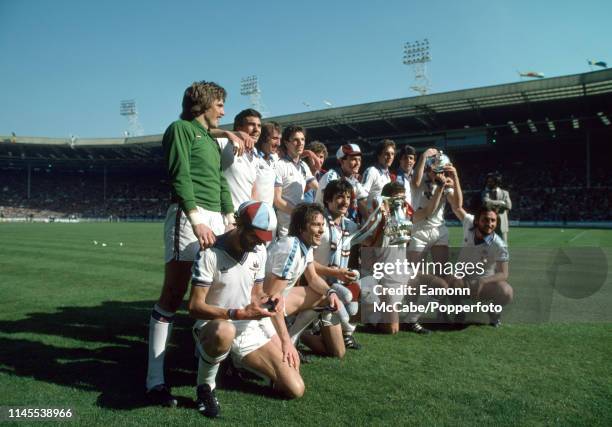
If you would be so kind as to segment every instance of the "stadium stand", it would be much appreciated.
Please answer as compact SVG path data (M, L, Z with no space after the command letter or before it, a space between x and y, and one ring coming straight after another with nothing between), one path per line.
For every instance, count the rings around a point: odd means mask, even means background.
M595 72L358 105L270 118L283 124L298 123L309 129L309 140L323 141L331 154L346 141L358 143L364 152L364 168L373 163L372 148L381 138L393 138L398 146L410 143L420 152L431 145L445 151L459 170L467 201L479 197L487 172L498 171L503 175L503 187L509 190L513 203L510 219L516 221L612 221L612 175L607 160L611 158L612 129L608 118L612 116L612 69ZM163 169L161 134L134 138L96 139L27 137L13 135L0 138L0 218L85 218L154 220L163 218L169 199L169 189ZM324 168L334 167L336 159L330 155Z

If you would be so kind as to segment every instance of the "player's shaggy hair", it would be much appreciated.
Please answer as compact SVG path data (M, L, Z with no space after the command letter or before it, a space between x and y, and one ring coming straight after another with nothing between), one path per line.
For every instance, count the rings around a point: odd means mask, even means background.
M282 130L281 126L278 122L270 121L262 124L261 133L259 138L256 144L256 147L261 150L261 145L268 142L268 141L272 136L275 130L280 134Z
M328 184L324 190L323 197L324 204L326 207L328 203L332 201L335 196L339 194L347 194L352 195L353 191L353 187L349 181L343 178L338 180L334 180L328 183Z
M225 101L226 96L226 92L224 88L213 82L200 81L192 83L192 85L185 90L182 102L182 112L180 116L181 119L191 121L196 117L204 113L207 109L211 107L215 101L220 100Z
M300 203L294 210L292 214L288 232L289 236L299 237L302 232L306 230L308 225L317 214L324 215L324 210L319 204L313 203Z
M375 152L376 157L381 156L379 155L389 147L393 147L394 151L396 149L396 145L394 141L390 139L386 139L379 142L376 147Z

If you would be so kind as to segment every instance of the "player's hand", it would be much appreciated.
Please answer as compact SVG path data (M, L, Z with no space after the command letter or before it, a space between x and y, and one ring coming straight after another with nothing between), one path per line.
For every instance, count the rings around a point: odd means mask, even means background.
M317 171L321 169L322 165L321 159L312 151L310 150L304 150L301 156L303 158L310 158L313 163L315 170Z
M447 172L449 176L456 179L457 175L457 172L455 167L452 164L448 164L444 166L444 171L446 174Z
M333 308L333 312L338 311L339 308L341 303L336 293L334 292L327 297L329 304L330 307Z
M285 309L285 300L282 294L279 293L270 297L271 301L272 300L276 302L274 313L282 313L284 317Z
M386 221L390 214L389 202L387 200L383 200L381 205L380 206L380 211L382 215L383 220ZM373 205L374 210L376 209L377 205L378 204L376 200L374 200Z
M299 370L300 362L299 354L297 350L291 341L291 340L286 341L281 344L283 355L283 362L287 362L289 366Z
M265 309L272 315L279 313L284 313L284 300L281 294L277 294L273 296L262 295L264 296L259 297L259 306ZM269 307L263 305L265 304L269 304L271 301L274 305L274 310L270 311Z
M224 228L225 232L231 231L231 230L235 228L235 218L233 213L225 213L223 217Z
M216 237L212 230L204 224L198 224L192 226L193 232L198 241L202 250L212 246L216 242Z
M437 155L438 154L438 150L435 148L428 148L423 154L424 158L426 158Z
M242 155L245 151L249 151L253 149L255 142L255 140L246 133L241 131L231 132L227 131L227 136L234 146L234 155L238 156Z
M275 313L269 311L265 308L253 303L251 303L239 311L243 312L240 315L240 320L257 320L261 319L265 317L270 317Z
M444 184L443 184L445 189L450 188L454 188L455 184L454 180L452 178L448 177L447 177L445 178L444 179Z
M339 280L345 283L349 283L354 282L357 278L357 276L353 270L346 268L340 268L336 269L336 275L335 277Z

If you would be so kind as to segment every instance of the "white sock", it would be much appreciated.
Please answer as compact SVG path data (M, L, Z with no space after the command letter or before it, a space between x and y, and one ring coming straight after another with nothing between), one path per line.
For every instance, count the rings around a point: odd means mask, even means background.
M174 313L168 312L162 309L156 304L153 309L149 323L148 364L146 383L147 391L158 385L165 383L164 372L164 363L166 348L171 332Z
M347 322L342 322L341 328L342 328L343 335L352 335L356 328L356 326L351 324Z
M289 330L289 334L294 345L296 344L302 332L318 317L318 313L311 309L308 309L298 314L293 324Z
M201 356L199 357L197 379L197 385L208 384L213 391L216 386L216 376L218 372L220 364L228 355L229 351L219 356L214 357L209 355L203 350L201 350Z

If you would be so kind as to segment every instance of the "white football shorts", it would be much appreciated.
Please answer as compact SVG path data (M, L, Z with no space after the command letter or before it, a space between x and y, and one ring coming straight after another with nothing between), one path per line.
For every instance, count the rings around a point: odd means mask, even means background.
M166 217L164 227L164 233L165 253L164 258L166 263L173 260L178 261L194 261L199 250L200 246L193 232L191 224L183 211L179 208L178 204L174 203L169 206ZM199 213L203 214L205 221L205 225L209 227L215 235L223 234L225 230L222 213L218 212L209 211L197 206Z

